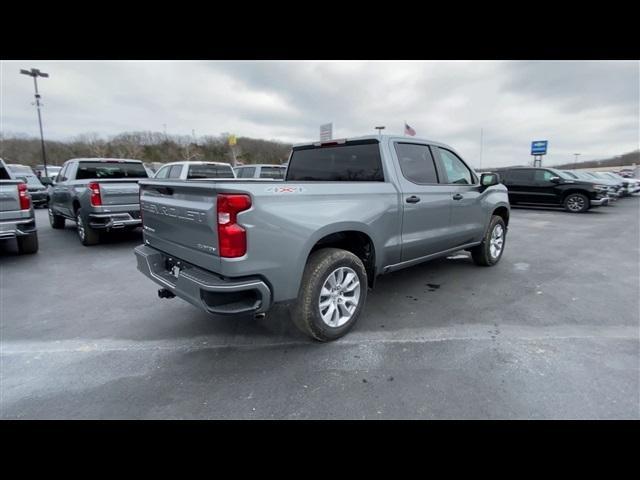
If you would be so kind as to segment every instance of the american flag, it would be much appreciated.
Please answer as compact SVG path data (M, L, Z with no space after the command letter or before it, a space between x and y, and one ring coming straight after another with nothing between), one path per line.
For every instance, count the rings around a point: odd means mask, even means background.
M404 131L405 135L415 136L416 134L415 130L411 127L405 122L405 126Z

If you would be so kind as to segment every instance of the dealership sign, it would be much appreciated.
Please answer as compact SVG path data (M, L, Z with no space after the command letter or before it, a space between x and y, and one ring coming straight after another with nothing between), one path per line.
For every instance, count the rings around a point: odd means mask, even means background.
M547 152L547 147L548 143L547 139L542 141L533 141L531 145L531 155L545 155Z

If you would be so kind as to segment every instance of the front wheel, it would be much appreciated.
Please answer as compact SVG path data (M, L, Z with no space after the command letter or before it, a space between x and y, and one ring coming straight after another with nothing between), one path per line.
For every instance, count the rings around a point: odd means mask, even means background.
M335 248L326 248L314 252L309 258L302 279L298 299L291 312L294 323L303 332L316 340L324 342L338 339L346 334L356 322L366 301L367 289L367 274L361 259L349 251Z
M471 249L472 259L477 265L484 266L492 266L498 263L503 253L506 237L506 226L504 221L501 216L493 215L489 226L481 244Z
M588 210L590 206L589 198L583 194L579 193L573 193L568 195L565 199L564 204L566 210L572 213L582 213Z

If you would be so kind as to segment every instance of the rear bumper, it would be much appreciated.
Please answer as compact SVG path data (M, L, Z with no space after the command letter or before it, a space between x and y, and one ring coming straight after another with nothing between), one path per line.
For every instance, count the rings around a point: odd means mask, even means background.
M0 239L10 239L35 233L37 231L34 217L29 219L25 219L8 221L0 221Z
M167 260L178 260L160 251L146 245L139 245L134 251L137 258L138 270L162 287L167 289L177 296L210 313L221 315L231 315L247 313L264 313L270 308L272 296L269 286L259 277L244 277L240 279L225 278L210 272L180 261L181 267L176 277L167 268Z
M108 230L139 226L141 225L140 213L138 209L134 211L113 213L93 213L89 214L89 225L94 229L104 229Z
M31 199L33 204L36 205L46 204L48 200L48 195L47 191L39 191L37 192L30 192Z

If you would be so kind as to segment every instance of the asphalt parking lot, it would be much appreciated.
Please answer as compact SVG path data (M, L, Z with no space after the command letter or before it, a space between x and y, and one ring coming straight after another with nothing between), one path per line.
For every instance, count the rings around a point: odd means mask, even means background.
M640 418L640 198L634 197L579 215L554 210L513 208L504 256L496 268L477 268L465 253L381 277L355 329L343 339L329 344L315 344L294 328L285 308L276 308L265 318L211 318L180 299L159 300L156 286L137 271L132 248L142 242L140 232L114 236L108 243L84 248L76 238L75 225L69 222L64 232L50 229L45 209L36 211L41 251L33 256L17 256L14 243L0 243L1 418L8 419L168 418L273 419L401 419L409 418L520 419L562 418L601 419Z

